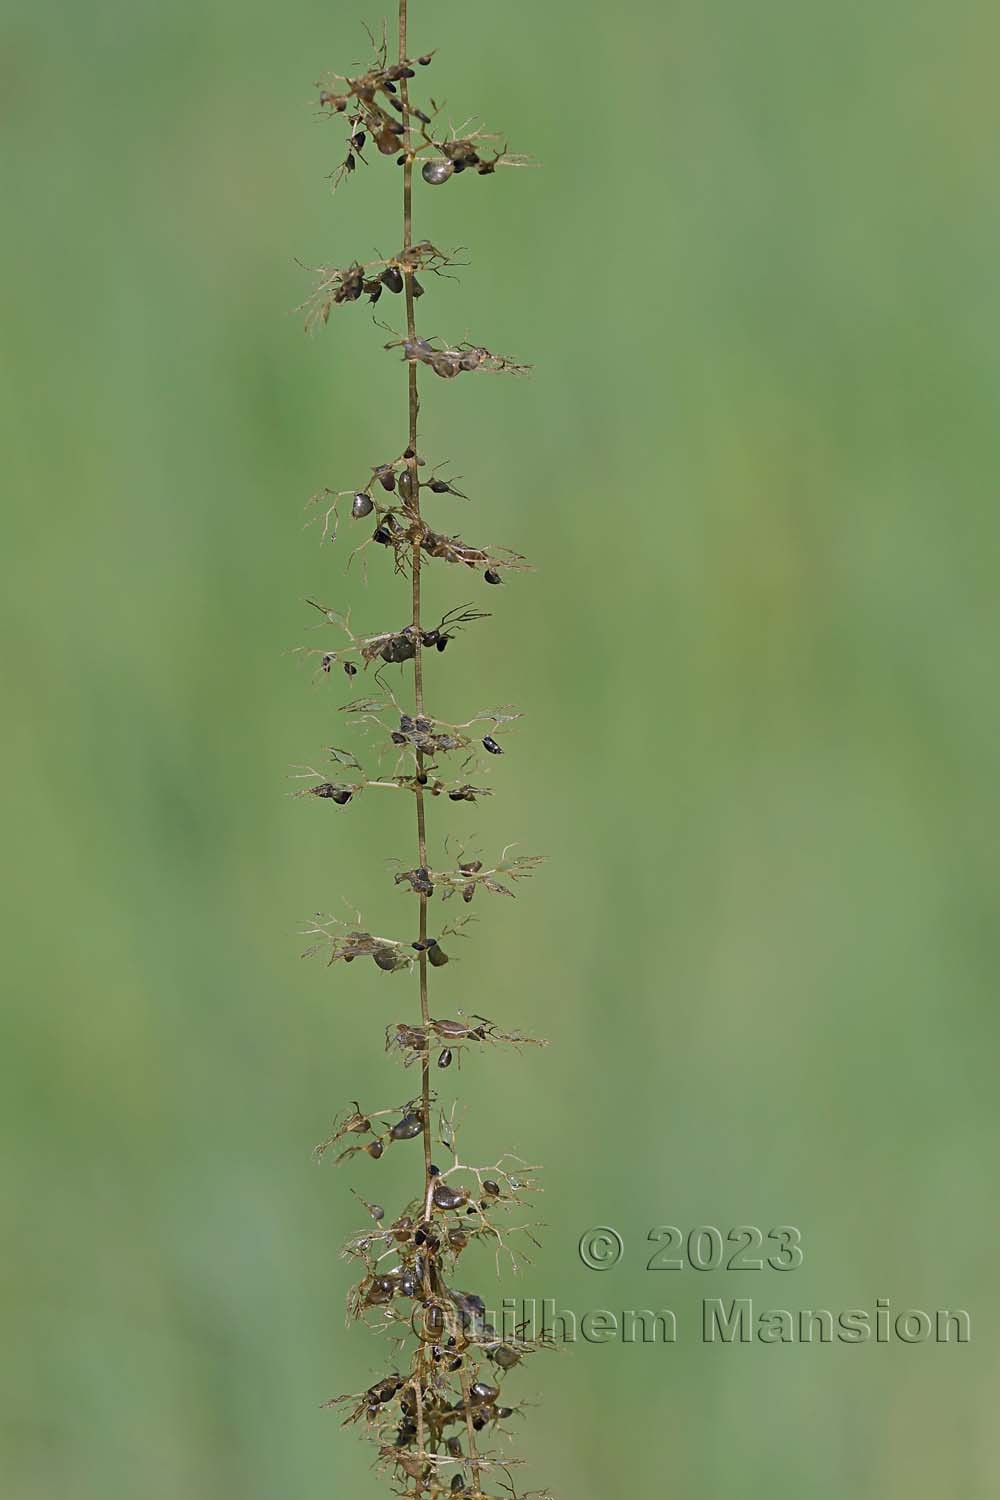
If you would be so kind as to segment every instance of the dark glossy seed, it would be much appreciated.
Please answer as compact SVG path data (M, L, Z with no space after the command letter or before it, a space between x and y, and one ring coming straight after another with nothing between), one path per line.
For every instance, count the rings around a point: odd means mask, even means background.
M370 496L367 492L356 492L353 498L352 505L352 517L356 519L362 518L370 514L374 507L373 502Z
M454 1189L444 1182L438 1182L435 1186L433 1194L433 1201L436 1206L445 1210L451 1210L459 1208L467 1202L468 1196L467 1191L460 1189Z
M477 1380L471 1387L471 1394L474 1400L483 1402L490 1401L494 1401L499 1394L499 1388Z
M492 569L487 569L484 574L484 578L487 583L493 585L498 585L502 583L501 575L496 571Z
M421 175L426 182L432 185L439 185L447 182L454 172L455 168L451 162L444 160L426 161L421 170Z
M390 1129L390 1135L393 1140L401 1140L414 1138L422 1133L423 1125L421 1117L412 1113L406 1115Z
M431 964L436 967L444 966L449 961L448 956L436 943L432 946L429 945L428 952L428 957Z
M490 753L494 755L501 755L504 753L501 747L492 736L488 735L484 737L482 742L485 749Z
M373 540L380 545L386 545L391 539L391 534L387 527L380 525L373 534Z
M437 651L443 653L447 646L449 637L445 636L440 636L435 643Z
M500 1187L495 1181L487 1179L483 1181L482 1186L484 1192L492 1196L498 1196L500 1193Z
M343 664L345 674L350 677L352 677L357 674L358 669L354 664L348 661Z
M452 1062L453 1056L452 1050L448 1048L444 1048L439 1054L437 1060L437 1066L443 1069L450 1066Z
M384 1143L380 1140L375 1140L364 1148L373 1159L379 1159L384 1151Z
M379 482L384 490L390 492L394 490L396 481L394 472L391 470L382 470L378 476Z

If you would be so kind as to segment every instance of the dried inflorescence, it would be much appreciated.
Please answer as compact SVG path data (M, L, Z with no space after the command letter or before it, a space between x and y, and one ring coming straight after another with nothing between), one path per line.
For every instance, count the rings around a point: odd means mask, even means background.
M309 953L325 956L328 965L372 964L383 974L418 977L419 1010L385 1030L385 1050L421 1075L419 1090L403 1103L366 1110L356 1100L339 1116L315 1154L372 1167L389 1151L410 1153L420 1162L415 1192L394 1217L357 1193L368 1219L342 1251L361 1271L348 1297L348 1317L393 1334L394 1366L370 1385L325 1404L344 1408L344 1423L362 1425L399 1494L412 1497L508 1495L518 1500L509 1471L516 1462L496 1446L523 1407L506 1384L547 1340L492 1325L483 1296L467 1288L478 1244L517 1265L536 1228L529 1207L537 1171L507 1151L486 1167L459 1158L455 1109L441 1110L430 1084L469 1054L545 1043L459 1006L430 1007L429 976L452 962L472 913L429 930L430 902L459 896L468 905L479 891L513 897L515 883L533 874L541 860L506 850L487 862L454 829L444 838L442 858L431 860L425 813L433 797L456 805L442 810L453 821L467 804L492 794L479 772L504 754L519 712L509 706L481 710L457 724L438 717L425 705L425 669L465 627L490 617L471 603L423 618L421 590L428 563L440 562L478 571L489 587L528 567L523 557L509 549L458 535L443 521L431 526L422 505L466 494L444 464L429 464L418 448L419 380L425 371L447 380L466 373L521 372L528 368L481 345L422 336L415 327L415 304L437 277L448 277L459 256L413 236L413 184L440 185L460 175L492 176L498 168L526 162L470 122L445 128L432 98L424 108L410 99L410 87L435 54L408 54L407 0L399 0L399 56L392 60L383 36L368 67L322 84L320 109L347 126L347 156L333 175L335 183L380 155L402 166L403 234L398 253L317 269L317 286L302 307L308 328L327 324L336 307L399 297L406 314L402 333L380 323L405 364L407 432L398 456L377 462L356 489L324 489L311 500L325 541L336 539L343 510L362 533L356 552L391 559L392 572L409 580L410 616L396 628L357 635L349 611L308 601L338 636L334 643L300 649L332 683L371 669L378 696L352 697L338 711L367 741L366 764L351 750L328 745L322 765L297 767L295 796L346 808L366 792L388 790L414 798L417 853L397 863L391 884L416 898L416 936L386 936L369 930L360 917L316 916L306 929ZM395 665L413 685L412 701L394 688Z
M430 66L435 52L425 53L414 59L400 54L397 61L389 63L387 42L384 36L376 47L376 56L365 71L354 76L332 73L319 86L319 107L330 118L344 117L347 127L347 153L332 175L334 187L368 160L364 151L373 147L377 154L395 159L410 174L418 161L422 178L428 185L439 186L465 171L482 176L491 175L500 167L528 165L528 158L507 152L506 144L496 149L497 135L471 126L470 120L443 133L434 124L441 109L433 99L428 99L429 111L410 100L408 83L417 77L417 70Z

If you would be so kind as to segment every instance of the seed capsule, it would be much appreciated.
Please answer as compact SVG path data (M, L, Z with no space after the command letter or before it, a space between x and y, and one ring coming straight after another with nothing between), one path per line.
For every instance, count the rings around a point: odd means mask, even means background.
M447 646L449 637L445 636L439 636L435 643L436 648L439 653L443 653Z
M345 673L348 677L352 677L357 674L358 669L352 662L347 661L343 663Z
M519 1362L521 1357L517 1350L505 1345L500 1345L493 1351L491 1356L495 1363L505 1370L510 1369Z
M378 1160L382 1155L384 1151L384 1143L380 1140L376 1140L368 1144L364 1149L373 1159Z
M403 277L397 265L391 265L386 267L382 274L381 279L382 282L388 290L394 293L400 293L403 288Z
M386 526L380 525L373 534L373 540L380 545L385 545L389 543L391 539L391 533Z
M500 1187L495 1181L487 1179L482 1182L482 1188L485 1193L491 1196L499 1196L500 1192Z
M328 781L310 789L313 794L319 797L332 800L339 805L344 806L350 801L353 794L350 788L336 786Z
M455 169L453 164L449 161L441 159L426 162L422 167L421 174L424 180L431 185L439 185L445 183L453 174Z
M487 583L493 585L498 585L502 583L501 575L495 569L487 569L484 574L484 578Z
M488 735L484 737L482 742L485 749L490 753L494 755L501 755L504 753L501 747L492 736Z
M390 1129L390 1135L393 1140L402 1140L414 1138L422 1133L423 1127L422 1119L419 1115L411 1113L406 1115Z
M352 505L352 517L355 519L360 519L370 514L374 508L373 502L370 496L365 492L356 492L353 498Z
M446 1182L437 1182L433 1192L433 1201L436 1206L444 1210L451 1210L461 1207L467 1202L468 1194L465 1190L451 1188Z
M451 1065L453 1058L453 1051L449 1048L443 1048L439 1054L437 1060L437 1066L443 1069Z
M464 1476L460 1473L456 1473L451 1479L450 1488L452 1492L456 1492L464 1490L465 1486Z
M394 490L395 486L395 477L394 472L390 469L384 469L377 474L379 481L384 490L390 492Z
M471 1393L473 1400L480 1402L491 1402L495 1400L499 1394L499 1388L477 1380L471 1387Z
M439 967L444 966L449 961L448 956L435 941L433 944L428 944L428 958L432 966Z

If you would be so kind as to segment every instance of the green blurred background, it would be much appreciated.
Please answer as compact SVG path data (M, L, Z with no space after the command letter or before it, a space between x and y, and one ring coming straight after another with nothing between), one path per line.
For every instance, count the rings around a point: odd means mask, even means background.
M996 625L998 12L984 0L786 0L493 6L412 0L414 48L441 48L427 79L456 120L476 111L543 166L417 192L417 233L471 252L460 284L432 282L420 309L424 331L479 340L537 365L531 378L425 383L424 449L454 464L473 500L435 503L438 524L523 550L538 569L497 591L436 564L428 583L430 613L473 598L496 612L429 665L433 709L445 719L511 700L530 715L494 772L492 803L432 806L433 830L552 857L515 903L483 899L475 940L435 983L438 1013L472 1009L551 1037L544 1054L474 1057L448 1079L468 1101L471 1154L514 1148L546 1164L545 1248L509 1292L553 1297L571 1309L673 1306L681 1327L675 1347L580 1344L518 1371L519 1391L543 1403L517 1434L528 1486L571 1495L986 1497L997 1493L996 1240ZM298 962L302 921L349 898L376 930L409 932L416 904L391 886L386 861L413 857L410 820L392 797L349 807L286 799L288 769L339 738L344 681L315 679L287 647L319 641L305 595L352 606L362 630L405 621L405 586L375 565L368 585L301 523L313 490L349 487L402 446L403 371L360 306L308 341L293 311L311 284L296 262L338 264L397 248L399 172L380 157L331 198L325 176L341 157L341 128L315 119L313 79L364 58L363 5L222 0L3 0L2 48L5 557L5 1110L3 1492L13 1500L264 1500L386 1493L367 1449L318 1404L381 1373L378 1339L342 1323L349 1272L337 1250L362 1213L348 1187L390 1204L409 1195L417 1155L318 1171L309 1153L345 1100L396 1104L412 1083L381 1051L383 1026L415 1012L406 979ZM746 1295L762 1306L967 1307L974 1330L969 1346L704 1347L697 1336L699 1299ZM796 1273L646 1273L650 1226L799 1225L806 1262ZM575 1245L592 1224L617 1226L627 1252L612 1272L587 1271ZM492 1285L487 1256L465 1284Z

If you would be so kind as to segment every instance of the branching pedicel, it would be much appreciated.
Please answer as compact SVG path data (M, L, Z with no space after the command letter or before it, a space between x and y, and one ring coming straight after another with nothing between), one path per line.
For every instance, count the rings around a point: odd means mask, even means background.
M505 1426L520 1410L507 1391L507 1378L539 1344L519 1330L491 1326L482 1297L455 1284L459 1259L477 1241L518 1261L507 1237L516 1229L533 1238L523 1210L535 1186L533 1169L508 1154L487 1167L466 1164L458 1153L454 1106L445 1113L431 1087L431 1067L446 1071L467 1049L537 1044L478 1015L431 1016L428 971L446 965L452 940L463 939L470 915L429 931L429 904L456 896L470 904L480 891L513 896L512 884L532 873L539 860L503 852L489 865L446 839L444 860L430 864L425 816L428 798L469 803L492 792L476 782L481 754L501 756L506 732L520 715L509 707L481 710L459 725L435 719L424 706L424 653L442 653L461 628L487 616L470 603L427 623L422 617L421 588L426 564L436 559L480 571L486 584L499 585L504 571L526 566L519 554L431 529L421 512L424 495L466 498L456 481L430 466L418 450L418 378L422 368L445 380L467 373L525 369L486 347L419 337L414 322L422 275L446 275L456 259L425 241L413 240L412 195L415 169L433 187L461 174L486 176L521 162L478 130L440 130L433 100L426 110L410 100L410 84L434 54L409 58L406 0L399 0L398 61L390 63L384 39L366 73L334 77L319 95L322 110L347 122L347 156L334 175L334 186L377 153L392 158L402 167L403 226L401 251L390 258L320 270L318 288L304 306L308 326L327 323L334 309L350 302L403 296L406 333L392 335L384 347L401 349L406 368L408 432L400 456L374 465L360 489L322 492L323 539L336 537L341 506L375 528L366 542L392 556L394 570L410 580L412 611L404 627L367 635L354 634L349 614L309 601L338 635L337 644L310 652L328 676L338 666L350 680L373 666L378 695L352 699L340 712L376 742L371 771L347 749L327 748L335 773L304 766L300 793L346 806L367 790L394 790L412 796L416 807L417 863L395 874L395 886L417 897L417 940L376 935L337 918L318 916L307 931L330 964L370 958L385 974L418 972L420 1015L388 1026L385 1049L420 1069L420 1092L399 1104L367 1110L356 1103L339 1118L317 1155L336 1147L338 1163L363 1154L375 1162L389 1149L420 1140L423 1157L420 1188L391 1222L380 1205L365 1203L373 1227L350 1238L344 1255L361 1263L363 1275L349 1296L348 1314L396 1336L398 1366L363 1392L335 1397L328 1405L347 1404L345 1423L363 1422L399 1492L411 1497L515 1495L509 1469L517 1462L499 1450ZM412 664L413 711L406 711L384 673Z

